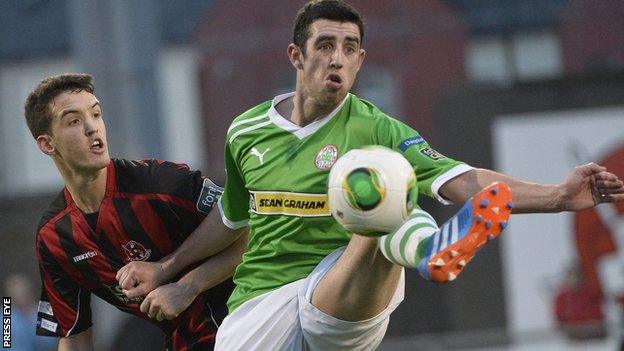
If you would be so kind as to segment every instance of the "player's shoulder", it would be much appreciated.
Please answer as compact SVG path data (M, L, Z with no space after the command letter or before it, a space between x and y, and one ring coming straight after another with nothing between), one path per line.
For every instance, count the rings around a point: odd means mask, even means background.
M365 99L359 97L353 94L350 94L350 116L357 118L363 119L369 121L381 121L392 120L393 118L388 115L371 102Z
M136 160L124 159L113 159L117 190L122 192L137 193L149 192L151 188L152 180L160 167L161 162L155 159Z
M199 171L192 171L188 165L181 163L156 159L131 160L129 159L112 159L115 167L116 187L117 191L125 193L167 193L169 188L176 188L186 181L190 181L200 173Z
M43 213L37 226L37 236L39 236L42 230L45 226L58 220L62 215L62 214L67 212L68 204L64 190L58 194L48 207Z
M267 100L247 110L239 115L234 119L233 123L239 121L249 118L251 118L259 116L265 114L267 114L272 104L272 100Z
M401 121L387 114L371 102L367 100L359 98L352 94L349 114L350 123L355 126L368 126L373 133L378 136L384 136L386 137L395 134L413 134L417 132L408 125Z
M231 123L227 132L228 135L234 133L242 128L249 127L262 122L268 120L268 113L271 107L272 101L270 100L261 103L251 108L237 116Z
M149 159L136 160L124 159L111 159L115 166L115 171L118 177L121 176L135 177L143 180L146 177L153 176L162 171L189 170L190 168L187 164L178 162L167 161L153 158Z

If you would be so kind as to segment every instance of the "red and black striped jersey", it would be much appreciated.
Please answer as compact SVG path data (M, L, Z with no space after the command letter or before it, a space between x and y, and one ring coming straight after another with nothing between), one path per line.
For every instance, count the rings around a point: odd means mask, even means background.
M91 326L90 295L94 294L123 311L137 315L159 325L167 335L167 343L173 350L209 350L213 348L217 325L227 315L226 302L234 286L230 279L203 293L175 320L160 322L152 320L138 310L143 298L129 298L123 294L115 277L118 270L132 260L157 261L175 250L198 225L216 203L223 189L196 171L192 171L185 165L155 160L136 161L113 158L108 166L106 191L96 220L90 221L74 202L68 190L64 189L44 214L38 227L36 245L42 283L42 291L38 311L37 334L68 337L84 331Z

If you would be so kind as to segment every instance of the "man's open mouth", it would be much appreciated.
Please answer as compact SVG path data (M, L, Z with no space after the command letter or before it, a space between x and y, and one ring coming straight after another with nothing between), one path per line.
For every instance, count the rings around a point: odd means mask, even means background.
M335 74L331 74L328 76L328 80L331 82L335 83L340 84L342 83L342 79L339 75Z
M102 140L98 138L92 142L92 143L90 147L93 150L101 150L104 148L104 144Z

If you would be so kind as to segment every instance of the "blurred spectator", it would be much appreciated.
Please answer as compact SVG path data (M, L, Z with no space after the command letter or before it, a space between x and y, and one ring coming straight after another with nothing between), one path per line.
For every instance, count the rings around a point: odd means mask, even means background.
M57 339L39 336L35 334L36 319L37 314L35 294L34 296L32 283L25 274L19 273L13 273L8 276L5 282L6 292L6 296L11 296L11 321L12 343L11 350L22 351L37 351L56 350Z

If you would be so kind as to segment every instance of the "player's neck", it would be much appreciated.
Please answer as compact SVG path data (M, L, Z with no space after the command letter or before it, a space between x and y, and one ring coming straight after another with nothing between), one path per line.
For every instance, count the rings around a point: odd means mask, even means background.
M71 195L78 208L85 213L92 213L98 211L105 194L107 178L107 169L106 167L96 171L87 173L69 170L65 167L58 167L66 187Z
M293 97L285 100L276 107L281 116L290 116L290 121L302 127L303 127L313 122L326 116L334 110L336 106L330 105L324 105L315 99L304 93L297 91Z

